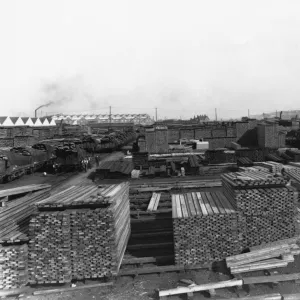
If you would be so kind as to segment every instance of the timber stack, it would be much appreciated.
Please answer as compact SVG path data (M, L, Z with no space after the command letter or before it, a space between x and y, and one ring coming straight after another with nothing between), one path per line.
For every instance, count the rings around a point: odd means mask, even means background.
M62 192L37 203L38 211L31 221L30 225L29 280L30 284L59 283L69 282L74 279L84 279L117 276L127 244L130 233L129 183L122 183L117 185L101 186L91 186L77 187L73 186Z
M222 192L194 192L185 194L172 194L172 211L174 238L175 261L177 265L194 265L221 260L228 256L240 253L242 249L240 241L242 237L238 231L238 220L236 211L233 206L228 200Z
M286 239L250 248L250 252L245 253L229 257L226 258L226 263L232 274L237 274L262 270L266 270L275 269L282 267L286 267L289 263L294 262L294 256L300 254L300 248L297 243L299 242L299 237L294 238Z
M0 197L3 202L0 211L0 264L0 289L14 289L24 287L28 282L28 234L29 220L31 215L36 209L34 205L35 202L44 199L50 195L49 191L50 187L49 185L31 185L22 187L4 190L1 190ZM29 194L15 199L10 199L12 195L14 198L19 194L23 196L25 192ZM3 199L7 199L4 203Z
M16 244L16 245L5 246L0 246L0 258L1 264L0 275L1 279L0 284L0 289L6 290L7 289L15 289L24 287L28 281L28 273L27 269L28 257L28 248L27 244L20 245Z
M293 187L286 186L288 180L282 176L276 177L272 174L267 175L259 172L241 172L237 173L224 174L221 176L225 195L235 204L238 212L239 229L243 236L243 247L250 247L287 238L293 237L295 233L296 206L298 194Z
M255 166L260 166L265 168L268 169L269 172L273 173L277 173L281 172L281 171L283 167L284 166L280 163L275 162L271 161L267 161L269 162L262 162L254 163Z

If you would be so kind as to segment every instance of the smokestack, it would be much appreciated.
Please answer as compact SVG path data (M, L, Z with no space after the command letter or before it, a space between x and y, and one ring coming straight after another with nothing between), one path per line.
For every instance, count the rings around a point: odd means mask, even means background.
M44 107L48 107L50 105L54 103L52 101L46 104L42 105L35 109L35 118L37 118L37 112L40 108Z

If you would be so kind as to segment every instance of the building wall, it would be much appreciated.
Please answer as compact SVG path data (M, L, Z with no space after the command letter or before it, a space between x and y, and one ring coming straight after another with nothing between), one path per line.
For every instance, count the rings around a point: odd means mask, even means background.
M163 128L164 127L156 127L155 130L155 139L156 153L164 153L168 152L169 147L168 144L168 131L167 127Z
M178 141L180 138L180 130L178 129L168 129L168 142L171 143L175 141Z
M193 139L195 138L195 134L194 129L181 129L180 132L180 138L183 139Z
M153 127L151 128L146 128L145 131L146 149L147 152L151 153L155 153L156 148L155 145L155 131Z
M195 139L206 138L210 138L212 137L211 130L210 128L199 128L195 129Z

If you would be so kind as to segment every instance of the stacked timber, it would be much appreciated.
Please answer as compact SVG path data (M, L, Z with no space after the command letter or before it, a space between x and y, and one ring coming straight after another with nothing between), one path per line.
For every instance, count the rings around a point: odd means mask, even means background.
M283 152L279 154L281 158L282 157L285 161L292 161L293 159L293 158L284 152Z
M245 157L238 157L237 160L238 165L240 166L249 167L249 166L253 166L253 163L249 158Z
M35 203L39 200L44 199L50 195L49 190L51 186L45 185L41 185L40 184L41 188L46 188L46 190L35 192L19 198L5 202L5 206L1 207L0 212L0 243L16 243L28 241L28 235L29 221L31 216L36 210ZM9 190L3 190L0 194L5 195L5 192L9 192ZM23 189L23 191L26 191L26 185Z
M49 212L43 212L39 213L33 217L30 223L29 235L30 239L29 246L29 282L32 284L57 283L71 282L71 276L70 245L71 242L69 233L70 229L70 218L69 213L62 211L54 211Z
M28 272L27 268L28 260L28 247L26 243L21 245L0 246L0 261L1 266L0 271L0 289L15 289L24 287L28 281Z
M81 279L107 277L117 275L123 258L130 232L129 187L128 183L99 187L93 186L77 187L73 186L68 189L37 203L38 212L30 222L30 239L29 270L30 282L36 284L69 282L73 279Z
M280 173L283 167L284 166L280 163L272 162L273 161L269 161L267 162L258 162L253 164L256 166L260 166L265 168L269 170L269 172L276 174L274 173Z
M298 195L294 188L286 186L288 179L281 177L275 177L274 175L257 172L240 172L236 173L225 174L221 175L225 195L236 205L238 213L239 225L240 232L243 234L243 239L244 247L251 247L265 243L293 237L295 234L295 227L296 205Z
M208 176L217 175L226 172L228 172L230 168L237 168L237 164L233 163L229 163L227 164L222 164L205 166L201 166L199 170L199 174L201 175Z
M172 211L174 240L175 262L179 265L193 265L222 260L227 256L240 253L241 249L241 236L238 231L238 221L237 214L233 206L227 199L223 193L219 192L193 192L195 193L177 194L172 195Z
M250 248L250 252L229 257L226 258L226 263L232 274L238 274L240 273L256 271L268 269L268 270L282 267L286 267L290 262L294 262L294 255L300 255L300 248L297 244L298 238L290 238L271 243L265 244L258 246Z
M279 163L283 163L284 161L284 159L275 154L270 153L266 155L266 160L275 162Z
M290 178L298 183L300 183L300 168L296 167L285 167L284 169L284 173L288 175L289 177Z
M263 162L264 160L264 151L261 149L257 149L243 148L241 149L237 149L236 152L236 156L241 157L246 157L250 159L255 162Z

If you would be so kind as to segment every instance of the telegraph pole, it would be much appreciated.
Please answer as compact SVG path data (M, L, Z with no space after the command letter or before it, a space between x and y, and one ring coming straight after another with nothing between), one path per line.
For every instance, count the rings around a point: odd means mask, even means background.
M157 108L155 108L156 118L156 123L157 121Z
M248 108L248 118L250 118L250 110Z
M217 108L215 108L215 119L217 122Z
M111 106L109 106L109 123L111 127Z

